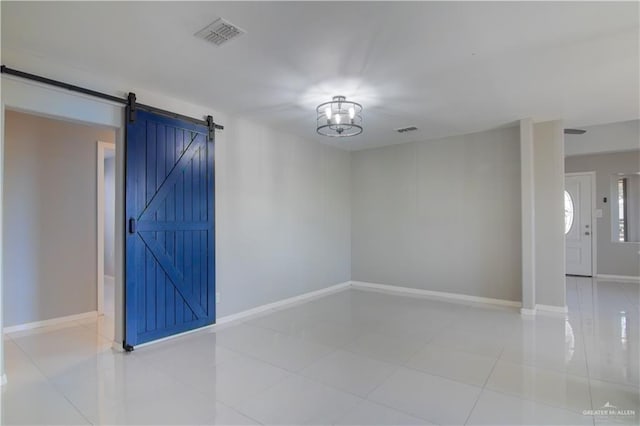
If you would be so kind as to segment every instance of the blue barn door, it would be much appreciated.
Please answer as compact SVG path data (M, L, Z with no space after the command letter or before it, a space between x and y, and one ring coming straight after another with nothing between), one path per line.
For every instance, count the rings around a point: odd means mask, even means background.
M125 348L130 350L136 345L215 323L214 152L214 142L208 139L208 127L182 120L137 109L135 121L127 124L126 143L126 215L127 223L126 246L125 318Z

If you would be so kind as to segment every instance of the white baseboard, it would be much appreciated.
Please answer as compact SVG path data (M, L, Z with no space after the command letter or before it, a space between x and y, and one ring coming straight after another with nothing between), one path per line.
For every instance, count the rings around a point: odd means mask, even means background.
M565 306L559 306L539 304L536 304L536 311L541 313L548 314L557 314L564 315L568 313L568 308L565 304Z
M310 292L253 308L248 310L222 317L217 319L216 323L219 325L235 321L247 319L262 313L269 311L281 309L288 306L299 304L303 302L347 289L351 286L351 282L347 281L322 289Z
M92 311L84 313L77 314L61 317L45 320L11 326L5 327L3 329L3 333L12 333L20 331L30 330L38 328L50 326L67 322L77 321L80 320L97 318L97 311Z
M352 282L343 282L326 288L310 292L295 296L275 302L263 305L233 314L217 318L215 324L187 331L135 346L135 348L139 348L188 335L193 333L211 330L223 325L227 325L234 322L246 320L266 312L272 311L276 311L283 308L303 303L309 300L325 296L330 294L348 289Z
M521 315L529 317L532 317L536 315L536 308L521 308L520 311Z
M460 302L485 304L521 308L521 302L467 295L462 294L436 291L429 290L395 286L390 285L355 281L351 281L351 287L358 289L376 291L386 293L398 294L441 299L447 299Z
M602 280L618 281L629 282L636 282L640 283L640 276L615 275L603 274L598 274L595 279Z
M306 293L253 308L237 313L218 318L215 324L181 333L136 346L136 348L143 347L190 334L204 331L223 325L252 318L266 312L274 311L302 303L307 301L351 288L378 292L436 299L443 299L452 301L518 308L523 315L534 316L538 311L546 313L567 314L567 306L562 307L538 304L535 309L529 309L521 308L521 302L444 292L356 281L347 281L322 289ZM90 312L3 328L4 333L9 333L49 326L66 322L92 318L97 317L97 311ZM114 341L112 345L113 350L123 351L122 344Z

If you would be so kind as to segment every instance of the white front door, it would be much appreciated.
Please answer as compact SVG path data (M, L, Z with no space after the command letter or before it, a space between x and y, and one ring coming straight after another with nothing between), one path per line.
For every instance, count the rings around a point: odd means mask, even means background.
M592 207L592 174L571 174L565 176L565 229L566 251L566 274L573 275L592 276L592 242L593 238Z

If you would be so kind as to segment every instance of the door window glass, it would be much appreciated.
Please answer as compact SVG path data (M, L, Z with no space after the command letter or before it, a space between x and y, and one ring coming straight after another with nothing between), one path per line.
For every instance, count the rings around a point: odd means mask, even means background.
M571 229L573 224L574 216L574 205L573 200L570 194L565 190L564 193L565 217L565 236Z
M618 241L623 242L629 241L628 237L627 214L627 178L621 178L617 180L618 200Z

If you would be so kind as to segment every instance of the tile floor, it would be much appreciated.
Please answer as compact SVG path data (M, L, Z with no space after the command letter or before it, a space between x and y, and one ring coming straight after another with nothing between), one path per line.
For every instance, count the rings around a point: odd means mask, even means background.
M110 329L100 322L83 322L5 336L8 385L2 389L2 424L323 424L351 425L474 424L638 424L640 411L639 336L640 285L636 283L608 282L568 277L568 317L539 316L534 320L522 318L517 311L353 290L344 291L243 322L143 348L128 354L112 352L108 337ZM586 415L585 410L611 410L616 415Z

